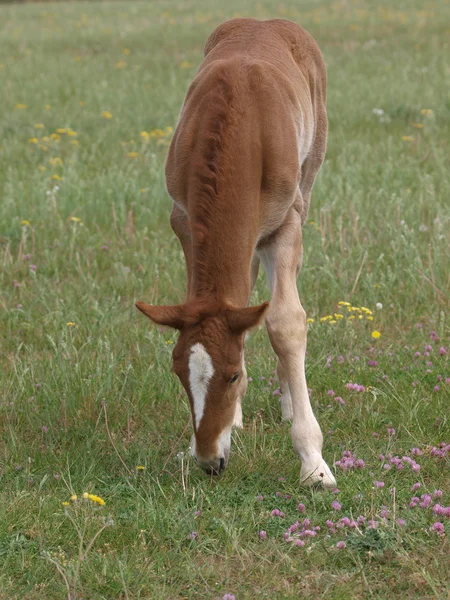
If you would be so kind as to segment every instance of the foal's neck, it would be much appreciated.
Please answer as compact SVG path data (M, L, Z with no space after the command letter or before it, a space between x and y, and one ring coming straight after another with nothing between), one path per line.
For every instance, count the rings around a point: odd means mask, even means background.
M226 303L243 308L248 305L251 292L251 261L256 243L255 224L244 215L238 215L228 218L221 212L221 219L215 218L211 219L207 228L199 224L194 224L192 233L193 241L193 255L191 297L204 298Z

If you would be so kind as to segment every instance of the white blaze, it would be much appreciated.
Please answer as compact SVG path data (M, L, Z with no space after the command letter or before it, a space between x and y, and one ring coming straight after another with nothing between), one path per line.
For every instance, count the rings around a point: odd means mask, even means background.
M189 380L193 404L196 431L200 423L204 413L206 396L209 382L214 374L214 370L211 358L205 348L201 343L196 343L191 349L189 360Z

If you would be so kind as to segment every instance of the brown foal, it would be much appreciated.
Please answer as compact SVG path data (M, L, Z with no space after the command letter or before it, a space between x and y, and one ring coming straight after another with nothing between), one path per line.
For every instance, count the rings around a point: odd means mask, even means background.
M138 301L137 307L156 323L178 329L180 333L173 355L174 369L189 396L194 428L191 451L206 471L217 473L226 465L229 457L232 426L242 427L241 401L248 387L243 348L245 332L265 320L271 343L278 358L277 371L282 389L281 410L283 419L292 419L292 441L302 461L300 480L308 485L319 481L326 486L335 486L335 480L322 455L323 436L311 407L305 378L306 316L299 299L296 281L302 263L302 227L306 218L314 181L324 159L327 135L326 96L326 70L319 48L311 36L297 24L283 20L234 19L219 26L207 40L204 59L187 93L168 155L166 170L167 189L173 200L171 224L183 247L187 270L187 300L178 306L151 306ZM271 302L248 308L249 298L262 261L271 287Z

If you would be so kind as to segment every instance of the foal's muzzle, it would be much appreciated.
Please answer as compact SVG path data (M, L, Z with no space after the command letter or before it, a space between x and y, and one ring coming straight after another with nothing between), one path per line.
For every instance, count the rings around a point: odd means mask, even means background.
M210 464L200 463L202 468L207 475L219 475L221 472L225 467L226 466L224 457L220 457L217 462L215 461L214 463Z

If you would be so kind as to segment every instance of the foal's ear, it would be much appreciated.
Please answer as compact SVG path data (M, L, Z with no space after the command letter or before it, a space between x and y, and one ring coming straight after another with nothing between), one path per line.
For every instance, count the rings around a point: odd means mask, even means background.
M242 308L240 309L227 309L227 318L230 329L235 333L241 333L258 325L264 318L269 306L269 302L265 302L258 306Z
M164 326L170 327L181 330L185 323L183 305L167 306L153 306L140 301L136 302L136 307L144 314L148 317L155 323Z

